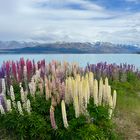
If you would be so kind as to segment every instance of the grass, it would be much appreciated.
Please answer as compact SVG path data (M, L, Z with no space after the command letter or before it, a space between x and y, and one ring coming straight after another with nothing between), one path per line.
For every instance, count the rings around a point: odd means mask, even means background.
M117 82L113 82L111 83L114 88L117 89L118 96L117 99L117 104L115 112L113 119L116 124L116 131L120 137L120 140L139 140L140 138L140 80L138 79L132 74L130 78L129 80L128 78L128 82L121 83Z

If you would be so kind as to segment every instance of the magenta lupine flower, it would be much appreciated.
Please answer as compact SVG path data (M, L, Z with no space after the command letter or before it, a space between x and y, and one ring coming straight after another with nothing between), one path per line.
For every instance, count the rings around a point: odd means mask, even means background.
M36 70L36 65L34 59L33 61L33 76L35 74Z
M6 80L8 88L10 88L11 81L10 72L11 74L10 67L10 61L8 61L5 63L6 75Z
M16 66L15 62L12 61L12 73L15 80L17 81L17 75Z
M21 79L23 82L24 78L24 69L25 63L24 58L21 58L19 62L19 67L21 74Z
M41 76L44 81L45 73L45 60L42 60L41 63Z
M32 62L29 60L26 61L27 73L27 81L31 81L32 73L33 73L33 69Z

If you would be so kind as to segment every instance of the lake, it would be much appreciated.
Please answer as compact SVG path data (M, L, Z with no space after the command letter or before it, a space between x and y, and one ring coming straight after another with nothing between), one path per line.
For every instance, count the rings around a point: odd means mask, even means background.
M26 59L34 59L36 61L43 59L47 60L45 61L47 62L51 62L49 61L54 60L65 61L63 60L70 62L78 62L80 66L84 66L88 63L95 63L93 64L100 62L104 62L106 61L108 63L114 63L118 64L123 63L133 64L137 67L140 68L140 55L138 54L18 54L20 55L12 54L1 54L0 57L0 65L4 62L2 61L10 60L14 60L14 61L18 60L22 57L24 57Z

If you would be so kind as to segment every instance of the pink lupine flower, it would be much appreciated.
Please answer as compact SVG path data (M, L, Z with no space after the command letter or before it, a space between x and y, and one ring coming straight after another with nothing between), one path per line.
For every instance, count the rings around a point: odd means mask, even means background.
M55 108L51 105L50 110L50 116L51 124L52 128L56 130L57 128L54 115Z
M61 85L61 90L60 94L63 101L65 98L65 85L64 81Z

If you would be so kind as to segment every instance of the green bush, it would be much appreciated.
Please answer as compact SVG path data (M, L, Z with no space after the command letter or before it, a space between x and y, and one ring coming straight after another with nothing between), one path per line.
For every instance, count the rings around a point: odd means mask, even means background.
M69 125L68 129L64 128L61 111L61 106L59 105L56 107L55 112L55 116L56 122L58 129L54 130L52 129L49 114L50 105L50 101L45 101L45 97L37 95L35 99L31 97L29 97L31 101L32 112L30 115L25 112L24 111L24 115L20 115L17 111L18 110L14 110L10 113L6 113L5 115L0 115L0 129L2 130L6 130L6 135L10 137L10 139L15 139L19 140L23 139L30 140L102 140L106 139L110 140L115 139L115 134L113 130L113 126L112 122L108 117L108 108L106 107L100 106L96 107L94 104L93 100L91 99L89 104L88 105L88 112L86 116L81 115L79 118L75 118L75 114L74 109L72 103L68 106L66 106L67 110L67 117Z

